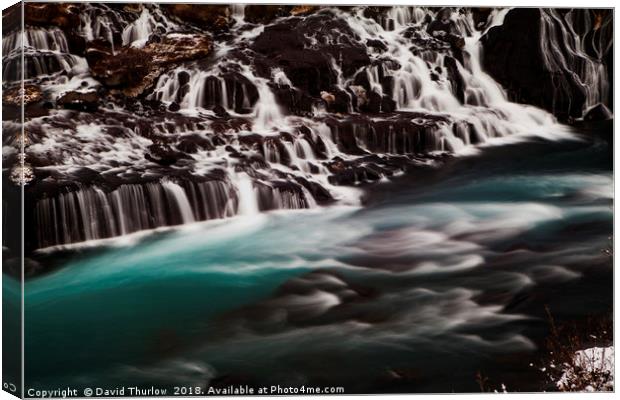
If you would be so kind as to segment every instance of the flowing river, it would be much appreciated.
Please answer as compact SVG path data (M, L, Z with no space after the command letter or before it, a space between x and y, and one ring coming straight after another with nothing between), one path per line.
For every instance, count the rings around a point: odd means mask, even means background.
M581 318L607 311L612 298L612 262L604 250L611 246L612 218L612 190L611 153L605 140L577 135L572 139L556 141L535 140L482 149L479 154L449 160L445 165L372 187L365 196L365 207L338 207L299 211L280 211L193 224L182 228L126 238L71 253L55 272L26 281L26 372L33 387L61 382L77 386L144 384L164 386L232 382L271 384L318 384L342 386L349 392L411 391L416 392L477 391L476 372L481 371L517 390L540 390L537 371L528 364L539 360L539 347L548 330L544 306L559 320Z

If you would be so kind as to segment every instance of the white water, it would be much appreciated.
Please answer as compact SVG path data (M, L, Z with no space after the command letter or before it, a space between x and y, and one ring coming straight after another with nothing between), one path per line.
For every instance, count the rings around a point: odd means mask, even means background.
M337 157L347 162L374 153L411 155L424 151L444 151L467 154L473 151L475 143L480 146L510 142L532 134L554 139L570 137L565 128L557 124L551 114L533 107L509 102L504 91L481 67L480 33L476 31L470 14L454 14L453 19L465 34L464 63L456 62L457 72L464 82L465 104L454 95L445 65L446 56L442 52L423 51L414 55L410 49L412 43L403 36L403 30L421 24L429 10L422 8L398 7L391 9L380 23L363 17L361 10L350 13L334 10L359 37L360 43L379 38L386 44L388 50L379 52L368 49L373 64L365 68L371 90L383 95L381 76L393 77L393 98L399 111L412 111L444 117L446 121L430 126L423 132L428 142L426 149L417 148L415 132L386 123L385 143L377 143L377 132L370 122L389 121L390 115L380 115L351 126L355 143L364 154L350 154L342 150L340 125L329 125L320 118L333 116L318 108L312 118L288 115L278 103L270 85L294 87L284 68L272 68L269 79L258 76L252 66L234 58L232 50L251 43L265 27L243 28L243 7L235 7L231 42L217 44L208 68L198 64L181 66L160 75L151 97L167 104L177 101L183 114L195 117L214 116L213 107L220 106L233 118L249 121L225 132L226 144L247 155L263 154L267 167L252 166L258 173L251 177L241 171L244 167L220 145L189 154L190 172L199 177L222 169L226 171L224 179L187 186L171 181L154 182L149 194L137 193L132 185L124 185L108 193L93 186L93 192L78 196L67 193L40 202L42 223L63 227L104 213L104 220L112 218L108 225L80 226L86 233L65 232L56 227L50 235L55 243L68 243L130 233L138 230L237 215L253 215L263 210L310 208L317 206L317 201L306 187L297 184L294 180L300 178L324 188L341 204L359 204L360 190L335 185L330 182L331 172L325 164ZM54 157L58 170L67 170L70 165L117 173L125 164L142 171L154 165L143 157L153 142L110 118L103 124L79 124L71 136L65 129L37 119L29 122L47 132L30 150L39 157ZM178 27L165 18L157 7L145 7L133 22L123 21L122 44L141 47L156 29L174 33ZM94 8L82 14L82 32L87 40L102 38L113 44L114 10ZM194 122L169 128L170 123L153 121L153 130L160 135L195 135L210 140L213 135L212 120L203 117L199 129ZM66 40L60 30L30 30L25 40L42 51L67 52ZM98 84L84 73L61 77L44 85L46 89L58 95L68 90L88 91ZM358 98L369 95L363 87L354 85L353 76L344 76L341 57L332 57L332 68L337 76L336 88L358 94ZM148 211L156 214L151 221L139 213L149 195L156 209ZM243 144L242 137L259 134L264 140L256 146ZM121 209L121 193L131 191L130 210ZM489 26L501 24L507 10L493 13ZM19 47L15 36L3 40L3 49ZM258 100L252 105L248 86L244 78L258 91ZM364 173L354 172L354 185L368 181ZM124 134L117 136L107 135L107 129L120 127ZM242 77L227 85L231 70ZM105 106L106 112L126 113L121 108ZM59 202L70 211L59 216ZM313 143L322 143L324 155L319 153ZM297 132L302 126L309 131L308 137ZM414 122L423 126L425 119L420 117ZM53 115L64 115L64 111L52 111ZM580 49L584 46L575 42L573 48ZM439 79L431 80L431 73L436 73ZM381 172L380 180L389 178ZM52 152L61 146L63 152ZM387 59L393 62L375 62Z
M254 191L252 181L249 176L245 173L236 174L237 187L239 194L239 215L250 216L258 214L259 210L258 208L257 197Z
M542 9L540 22L541 38L546 39L541 41L540 45L545 67L552 72L563 72L572 78L583 91L586 97L586 102L583 107L583 113L599 103L608 103L609 85L606 67L600 60L596 60L587 54L585 46L580 37L575 33L573 25L573 10L564 18L557 9ZM561 87L556 87L556 96L561 94ZM601 47L594 46L595 50ZM561 81L554 84L560 85Z
M167 194L169 199L173 199L179 209L179 213L182 219L182 223L190 223L195 221L195 218L193 214L192 208L186 195L184 190L176 183L165 180L161 184Z

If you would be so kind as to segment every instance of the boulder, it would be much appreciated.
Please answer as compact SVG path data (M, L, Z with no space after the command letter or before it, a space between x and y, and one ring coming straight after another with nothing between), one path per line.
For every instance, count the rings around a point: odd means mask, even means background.
M89 65L91 74L94 78L99 80L105 85L111 87L131 87L140 84L144 78L152 68L153 64L147 53L141 49L128 47L122 49L115 54L110 53L106 55L100 54L95 58L91 58L92 62L89 61ZM91 53L87 49L87 54Z
M295 87L309 94L313 97L319 98L322 91L332 91L338 79L338 74L334 67L334 60L341 65L342 73L346 78L371 62L365 46L351 29L346 22L327 12L301 18L295 17L286 19L265 28L252 45L252 49L264 57L257 62L269 65L258 67L263 71L271 71L271 68L277 67L282 69ZM317 41L313 43L311 37L315 36L319 32Z
M92 76L100 81L106 86L119 89L126 95L132 97L139 96L154 84L164 69L186 61L201 59L209 56L212 51L213 47L211 38L205 35L175 34L169 34L156 41L148 42L144 48L139 49L126 46L113 54L108 42L100 41L90 42L86 54Z
M58 105L64 108L90 112L98 110L99 101L99 97L95 91L88 92L84 92L70 91L61 96L57 101Z
M168 166L177 163L180 159L189 158L186 154L173 150L169 145L160 143L155 143L147 147L149 151L145 154L145 158L150 161L164 166Z
M154 64L162 65L194 60L207 57L212 52L213 46L212 38L204 35L186 34L168 34L156 42L149 42L143 49L151 59Z
M22 116L22 99L23 97L24 115L25 118L34 118L48 115L50 106L44 99L43 94L39 86L30 84L24 86L24 96L22 96L21 86L14 86L4 91L2 97L3 109L2 116L3 120L19 120Z
M15 86L9 89L3 91L2 100L3 104L16 107L21 107L23 99L23 105L29 105L38 102L42 100L42 92L39 86L35 85L24 85L23 97L22 94L22 90L20 86Z
M612 112L603 104L600 103L592 107L587 110L583 118L584 121L603 121L608 120L613 118Z

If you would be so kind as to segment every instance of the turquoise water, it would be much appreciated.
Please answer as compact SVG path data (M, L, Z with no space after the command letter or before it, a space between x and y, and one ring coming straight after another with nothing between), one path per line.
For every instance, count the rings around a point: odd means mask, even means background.
M180 229L127 238L74 252L58 270L26 282L26 373L31 386L43 388L63 384L86 386L210 384L225 382L300 384L328 384L346 387L347 391L476 391L475 371L491 371L508 384L532 382L536 372L529 367L546 332L543 306L548 305L559 319L581 318L611 309L611 259L600 250L609 247L612 228L612 184L611 157L605 141L570 141L561 143L536 142L484 149L481 154L452 161L438 171L427 171L370 188L363 208L339 207L297 212L279 212L192 225ZM521 386L517 390L539 390Z

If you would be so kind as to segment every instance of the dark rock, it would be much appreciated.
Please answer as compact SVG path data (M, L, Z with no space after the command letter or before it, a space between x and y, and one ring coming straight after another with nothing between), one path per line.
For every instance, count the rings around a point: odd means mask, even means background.
M327 204L334 201L333 197L330 192L321 185L316 182L308 180L302 177L295 177L296 181L305 187L311 194L318 204L323 205Z
M381 175L369 165L361 165L359 166L355 165L343 168L340 166L338 170L334 169L332 170L333 174L328 177L329 182L336 185L343 185L352 186L379 180L381 179Z
M39 86L28 84L24 86L24 96L21 95L21 86L14 86L3 91L2 101L3 107L2 120L19 120L22 116L22 102L23 100L24 118L34 118L44 116L49 114L49 108L44 100L43 94Z
M332 131L333 140L341 151L350 154L362 155L368 152L377 153L408 154L426 153L440 148L438 135L436 135L440 123L449 123L445 117L417 113L399 112L391 114L382 115L382 118L374 118L363 115L349 117L345 119L338 119L330 118L325 121Z
M481 39L485 56L483 61L485 70L507 89L510 99L514 101L536 105L553 113L561 120L581 117L586 98L585 90L579 79L581 61L577 60L575 65L552 68L547 67L541 46L541 10L536 8L516 8L509 11L502 25L491 28ZM561 39L554 42L559 53L566 54L572 52ZM577 14L574 18L589 10L571 10ZM553 20L556 29L562 29L558 21Z
M244 19L248 22L258 24L266 24L271 22L277 18L280 17L288 16L290 12L291 6L277 5L249 4L244 7Z
M15 86L9 89L4 89L2 96L2 100L3 104L11 106L19 107L23 104L24 105L29 105L38 102L42 100L42 92L39 86L28 84L24 86L23 96L21 86Z
M42 26L46 27L53 25L63 28L72 28L80 25L80 5L68 3L24 3L24 22L28 25Z
M487 26L489 21L489 17L493 9L494 8L482 7L472 7L471 12L474 23L475 28L480 31L485 29Z
M107 86L114 87L129 87L140 84L144 78L149 72L152 65L150 57L143 50L132 48L124 48L114 55L110 54L106 56L102 54L98 48L96 51L98 56L91 58L92 62L89 61L90 70L93 77L99 80ZM87 55L91 53L89 48Z
M161 4L161 7L171 15L183 21L191 23L213 32L220 32L228 30L231 23L231 12L228 5L202 4Z
M149 152L145 154L145 158L148 160L164 166L168 166L177 163L181 159L189 157L184 154L174 150L168 145L163 144L159 143L155 143L147 147Z
M379 51L387 51L387 46L383 41L376 39L369 39L365 42L367 46Z
M333 58L342 64L342 72L345 77L353 74L360 68L370 63L366 48L344 20L336 18L328 12L321 13L302 18L290 18L269 26L258 36L252 46L253 50L265 57L259 62L271 64L269 66L282 68L295 87L318 99L321 91L330 91L337 82L337 75L332 66ZM310 41L309 37L317 35L321 39L310 48ZM270 67L261 67L265 71L269 71Z
M223 118L230 116L230 115L226 110L225 108L218 104L213 108L213 110L216 115L217 116Z
M374 6L366 6L363 11L363 17L375 20L377 23L382 24L384 23L386 18L386 14L390 7Z
M214 150L215 147L210 139L206 136L198 134L193 134L189 135L185 135L182 137L177 145L177 149L184 152L189 153L194 153L199 150Z
M72 91L64 94L57 100L57 104L63 108L92 112L98 110L99 101L99 97L96 92L88 92L84 93L80 92Z
M367 104L361 109L363 112L376 113L389 113L393 112L396 108L396 104L394 100L389 96L384 95L382 96L374 91L370 91L369 100Z
M613 115L611 111L604 105L600 103L586 111L584 118L583 116L584 121L602 121L612 119Z
M447 71L448 80L452 83L451 84L452 91L454 95L461 103L465 103L465 83L461 75L458 70L457 61L452 56L447 56L444 60L444 66Z
M290 114L301 115L310 115L313 109L313 105L317 102L315 99L303 91L294 88L277 86L271 86L279 105L280 103Z
M142 50L130 47L125 47L113 54L108 42L99 41L95 42L90 42L86 54L91 73L94 77L109 87L121 89L126 96L135 97L140 95L147 89L152 86L165 67L170 67L182 62L206 58L211 52L213 47L211 38L204 35L186 35L168 35L155 42L149 42Z
M109 41L102 39L96 39L86 43L85 57L89 65L92 65L102 61L112 55L112 45Z

